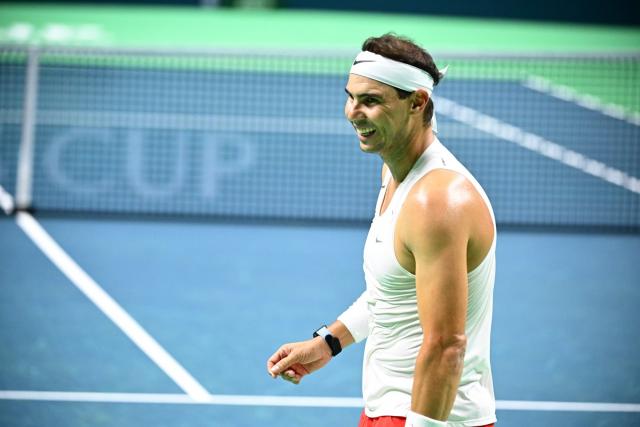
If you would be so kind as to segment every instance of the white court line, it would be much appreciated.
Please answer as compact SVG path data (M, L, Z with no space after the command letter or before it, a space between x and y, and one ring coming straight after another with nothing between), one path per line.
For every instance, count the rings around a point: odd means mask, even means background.
M297 407L350 408L363 408L363 402L362 398L336 397L289 396L245 395L209 395L204 399L197 401L184 394L140 393L65 392L53 391L27 391L1 390L0 395L0 400L54 401L63 402L135 403L152 404L189 404L243 406L274 406ZM640 413L640 404L619 403L581 402L534 401L520 401L498 400L495 407L499 410L528 411L606 412L625 412Z
M622 120L636 126L640 126L640 113L627 111L624 107L611 103L607 103L592 95L582 93L570 87L554 83L543 77L532 75L522 84L527 88L565 101L574 103L582 107L616 119Z
M3 187L1 185L0 188L0 206L7 215L9 215L13 213L15 207L13 199L11 195L5 191Z
M545 157L552 159L588 174L640 195L640 179L569 149L488 115L445 98L439 97L435 101L437 105L437 112L459 122L497 137L501 139L518 145Z
M83 293L110 319L154 362L181 388L195 401L206 401L209 397L207 390L201 385L148 333L79 266L53 239L29 213L19 212L16 216L16 222L27 235L42 251L70 280Z
M364 401L360 398L287 396L233 395L208 395L206 399L196 401L184 394L122 393L69 392L45 391L8 391L0 391L0 400L32 400L84 402L127 403L172 404L196 404L242 406L277 406L300 407L347 407L362 408Z
M640 404L622 403L579 402L536 401L497 401L497 409L506 410L537 411L558 411L581 412L640 412Z

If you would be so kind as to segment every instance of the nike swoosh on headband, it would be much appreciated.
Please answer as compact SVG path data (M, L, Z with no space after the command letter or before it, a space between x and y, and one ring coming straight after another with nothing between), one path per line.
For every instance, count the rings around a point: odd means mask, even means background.
M355 60L352 65L355 65L360 63L369 62L375 62L377 61L371 60L359 60L361 61Z

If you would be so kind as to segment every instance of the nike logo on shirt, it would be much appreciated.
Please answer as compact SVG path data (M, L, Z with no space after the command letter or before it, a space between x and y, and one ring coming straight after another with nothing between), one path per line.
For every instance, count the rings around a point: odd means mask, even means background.
M377 62L373 60L363 60L357 61L356 59L353 63L353 65L360 64L358 63L371 62Z

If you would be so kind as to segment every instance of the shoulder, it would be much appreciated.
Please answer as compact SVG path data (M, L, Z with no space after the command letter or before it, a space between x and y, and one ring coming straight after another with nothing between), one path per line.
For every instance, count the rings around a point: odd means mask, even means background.
M444 169L436 169L423 176L411 189L403 205L399 220L404 228L408 228L412 232L403 234L409 238L427 234L434 238L439 236L443 238L469 237L475 213L483 202L477 191L469 180L459 173Z
M414 184L407 197L405 204L409 210L414 211L419 214L428 213L438 218L438 214L443 214L447 215L456 214L461 214L482 200L474 186L465 176L457 172L445 169L435 169L424 176Z

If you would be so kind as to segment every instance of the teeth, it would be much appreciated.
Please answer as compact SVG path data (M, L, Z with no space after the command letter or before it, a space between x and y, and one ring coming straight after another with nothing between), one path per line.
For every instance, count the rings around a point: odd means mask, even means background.
M361 129L356 129L357 132L361 135L365 136L374 132L376 130L373 128L365 128Z

